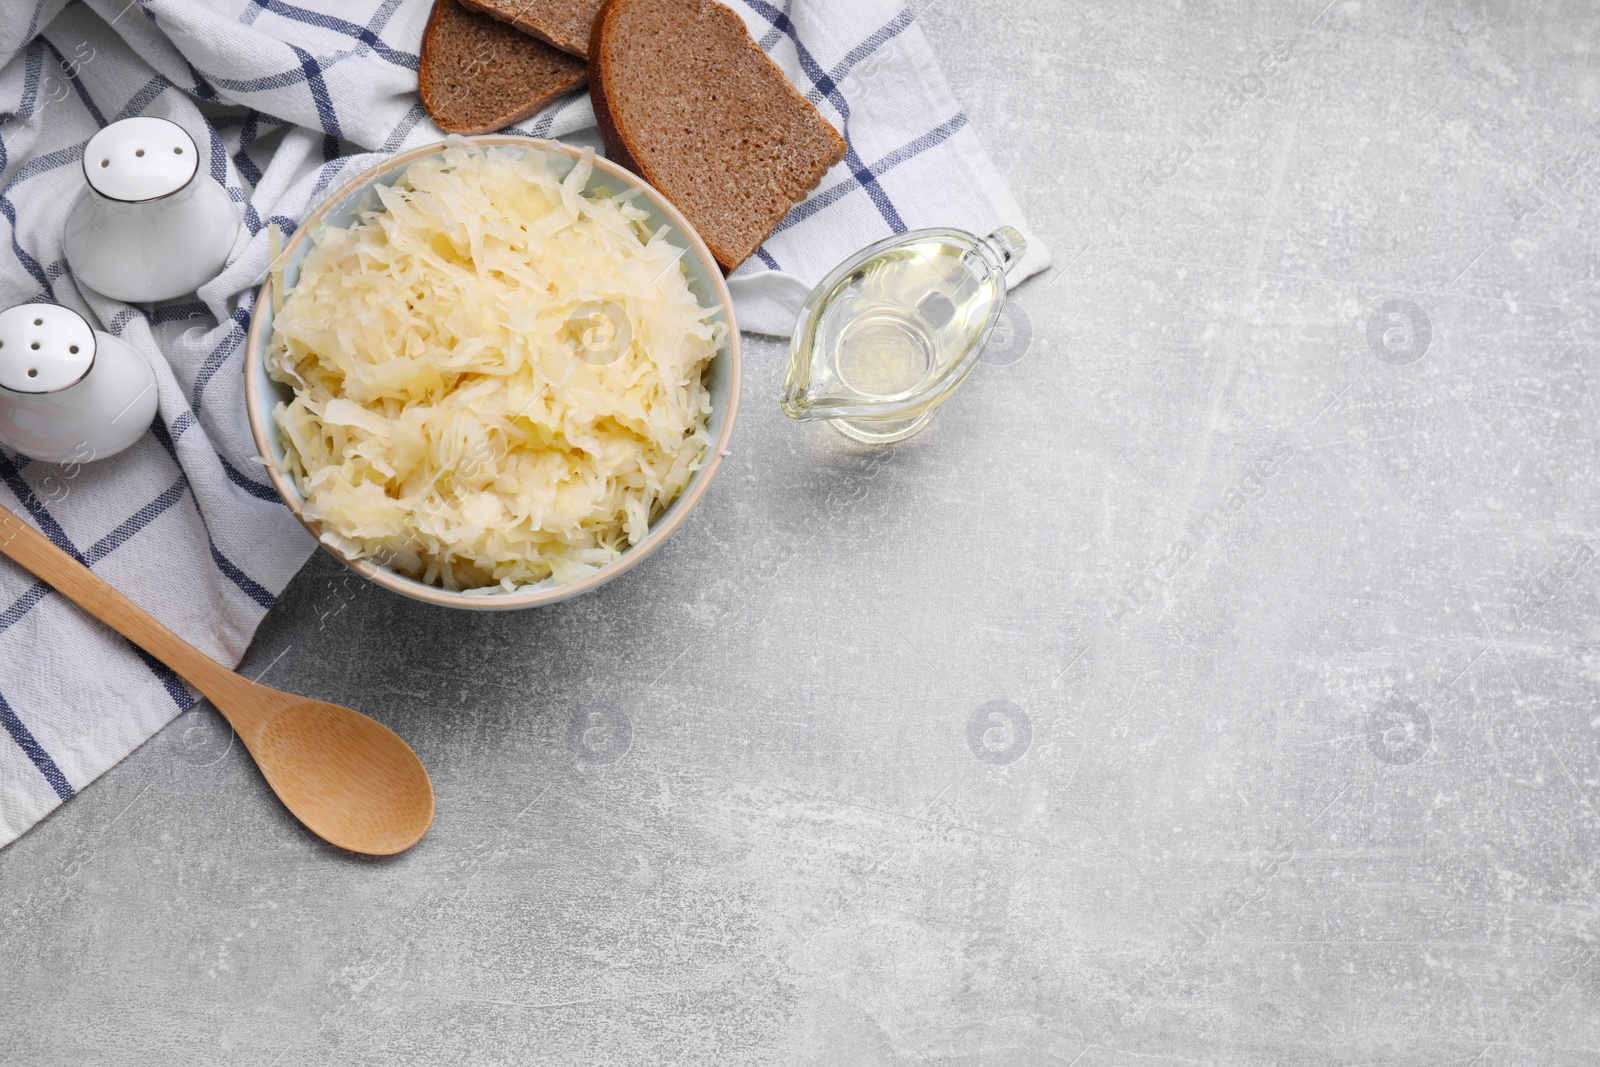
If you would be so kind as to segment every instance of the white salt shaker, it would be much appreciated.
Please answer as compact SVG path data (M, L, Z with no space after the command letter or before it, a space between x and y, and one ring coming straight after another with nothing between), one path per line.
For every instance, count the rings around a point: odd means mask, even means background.
M87 184L74 203L64 228L65 255L74 275L87 286L113 299L138 303L173 299L193 291L222 271L239 229L239 219L226 191L200 169L200 152L191 136L178 124L154 117L135 117L109 124L86 143L82 165Z
M157 384L149 366L132 347L111 335L94 329L84 318L66 307L35 302L0 311L0 443L36 460L55 463L84 462L125 450L145 433L157 411Z

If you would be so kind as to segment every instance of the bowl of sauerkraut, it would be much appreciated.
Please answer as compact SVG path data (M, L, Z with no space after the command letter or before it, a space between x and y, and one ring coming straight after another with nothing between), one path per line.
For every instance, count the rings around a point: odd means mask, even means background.
M705 493L729 445L739 402L740 344L727 287L711 253L681 214L641 179L587 150L513 135L452 139L396 156L331 194L278 249L254 309L245 349L247 407L255 442L278 494L327 550L376 584L437 605L490 610L537 606L587 592L639 562L674 532Z

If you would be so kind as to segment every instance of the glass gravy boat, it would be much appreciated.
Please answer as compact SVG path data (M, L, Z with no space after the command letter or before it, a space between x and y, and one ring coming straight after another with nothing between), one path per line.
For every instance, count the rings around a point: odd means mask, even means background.
M972 370L996 326L1007 297L1006 271L1023 256L1027 244L1016 229L1003 227L984 239L956 229L922 229L876 242L839 266L811 292L800 312L794 333L781 408L795 420L829 420L838 431L857 441L877 444L904 440L926 427L936 407L950 396Z

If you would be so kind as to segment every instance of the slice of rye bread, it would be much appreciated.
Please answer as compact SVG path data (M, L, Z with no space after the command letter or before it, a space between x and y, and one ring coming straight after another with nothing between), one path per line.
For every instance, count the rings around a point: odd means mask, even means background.
M587 59L593 24L603 4L603 0L463 0L466 6L504 21L564 51Z
M460 135L491 132L530 116L557 97L582 86L587 78L586 64L491 17L468 10L455 0L436 0L423 39L419 71L419 90L426 109L441 128Z
M848 144L762 51L736 13L714 0L606 0L591 39L591 98L610 158L645 178L680 209L700 234L726 272L731 271L757 250L790 209L818 185L826 171L846 156Z

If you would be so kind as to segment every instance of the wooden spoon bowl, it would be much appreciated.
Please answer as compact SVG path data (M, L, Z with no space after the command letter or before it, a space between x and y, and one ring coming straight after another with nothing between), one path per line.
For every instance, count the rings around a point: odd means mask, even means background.
M319 836L345 849L375 855L390 855L408 849L427 832L435 812L431 783L418 757L392 730L371 718L341 706L321 701L297 700L274 713L247 746L271 788L302 823Z

